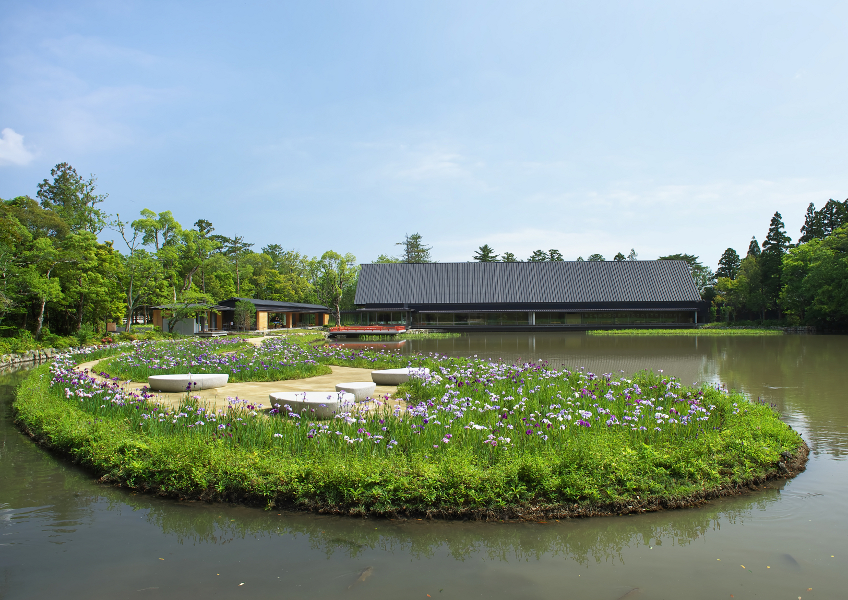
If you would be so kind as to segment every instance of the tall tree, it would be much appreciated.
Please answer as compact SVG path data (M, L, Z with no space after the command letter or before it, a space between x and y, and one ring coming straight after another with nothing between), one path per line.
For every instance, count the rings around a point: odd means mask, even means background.
M761 252L760 246L756 239L756 237L752 237L751 241L750 241L746 256L756 258L760 256Z
M549 260L549 255L543 250L539 249L534 251L528 259L528 262L544 262Z
M223 254L232 260L235 268L236 282L236 295L241 296L241 263L244 256L254 244L246 242L244 236L237 236L230 238L220 235L214 235L210 238L221 244Z
M498 256L491 247L487 244L486 244L478 248L473 257L475 261L482 262L498 262Z
M622 262L626 261L626 257L623 253L619 252L614 256L613 260L617 262Z
M593 262L600 262L605 261L605 260L604 256L598 253L590 254L587 260Z
M732 248L727 248L720 259L718 265L715 275L718 278L727 278L734 280L738 274L741 264L741 259L736 251Z
M501 262L519 262L515 255L516 254L514 254L510 252L505 252L501 257Z
M401 258L403 263L428 263L432 262L430 254L432 247L425 245L422 241L422 236L417 233L410 235L405 235L405 240L396 244L402 247L402 254Z
M779 308L778 302L782 286L781 277L782 273L783 259L789 247L791 239L786 233L780 212L775 212L771 220L767 236L762 245L763 249L759 259L763 281L763 285L769 307Z
M333 251L327 251L320 258L320 271L318 288L319 298L322 303L334 309L337 327L341 324L341 305L347 290L355 285L358 273L355 256L349 253L343 256Z
M100 233L106 225L106 214L95 207L106 199L107 195L96 193L96 178L92 175L87 181L78 175L74 168L67 163L59 163L51 171L52 181L46 178L38 186L38 195L43 208L53 210L67 223L71 232L87 231L96 235Z
M564 258L560 251L556 249L550 249L548 255L548 260L554 262L560 262L564 261Z
M802 235L799 240L799 243L805 243L815 239L824 239L831 234L837 229L848 222L848 200L841 202L830 199L821 210L816 211L813 202L808 206L805 218L805 222L801 230Z

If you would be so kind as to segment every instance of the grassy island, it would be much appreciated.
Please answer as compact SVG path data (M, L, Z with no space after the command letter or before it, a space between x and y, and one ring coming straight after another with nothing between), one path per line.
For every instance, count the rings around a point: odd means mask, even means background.
M586 331L588 335L599 336L781 336L785 333L780 329L754 328L731 328L706 327L702 328L676 329L659 328L655 329L639 329L635 328L627 329L595 330Z
M168 355L162 345L136 344L131 353L105 362L104 369L114 374L166 372L170 369L226 367L236 376L261 380L268 374L335 365L381 367L412 365L430 367L430 376L415 379L398 390L405 404L391 409L378 401L354 406L324 422L279 406L268 412L234 398L227 410L207 408L188 395L177 409L156 404L152 395L78 372L70 355L34 370L19 389L14 407L17 423L38 442L92 470L104 482L178 498L245 502L259 505L351 514L531 519L635 512L694 505L711 497L736 493L767 479L794 475L804 467L808 450L799 435L782 422L771 406L751 403L738 393L711 387L689 388L660 373L643 372L628 378L550 368L543 364L512 365L433 355L402 356L398 353L354 350L314 345L307 339L274 338L256 350L243 348L230 355L206 341L177 344Z

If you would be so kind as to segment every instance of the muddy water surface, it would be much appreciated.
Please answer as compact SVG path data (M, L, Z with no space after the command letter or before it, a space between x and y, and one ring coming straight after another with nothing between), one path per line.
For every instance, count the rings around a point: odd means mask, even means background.
M602 338L575 334L480 334L461 338L407 343L402 350L474 355L511 361L539 361L602 372L662 369L687 381L717 381L777 404L789 424L801 431L812 450L807 471L792 481L776 483L750 495L715 501L701 508L642 515L529 524L367 520L272 512L236 506L179 503L100 486L86 473L36 447L12 426L9 408L19 373L3 376L0 391L0 598L289 598L596 598L600 599L709 598L842 598L848 596L848 466L843 457L848 449L848 336Z

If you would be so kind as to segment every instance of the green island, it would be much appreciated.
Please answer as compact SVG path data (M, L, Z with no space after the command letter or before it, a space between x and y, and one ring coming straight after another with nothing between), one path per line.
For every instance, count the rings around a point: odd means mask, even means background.
M14 409L16 423L38 443L64 455L94 473L104 483L179 499L233 502L340 514L492 519L534 519L630 513L697 505L712 497L741 493L771 478L793 476L805 468L808 449L800 436L781 420L772 406L750 402L742 394L709 386L689 387L659 372L640 372L628 378L551 368L544 364L491 363L477 359L342 348L317 343L315 337L271 337L255 349L237 341L144 342L59 357L51 364L37 367L18 389ZM329 420L318 420L277 405L269 411L234 398L227 409L207 407L187 393L178 405L160 404L150 392L121 385L119 379L187 369L197 372L227 372L246 381L288 375L300 377L331 365L376 368L415 366L429 368L429 373L399 386L396 405L374 401L352 405ZM113 379L97 378L74 367L95 358L106 358L95 368Z
M624 329L594 330L586 331L587 335L596 336L776 336L785 335L781 329L750 328L721 328L705 327L696 329Z

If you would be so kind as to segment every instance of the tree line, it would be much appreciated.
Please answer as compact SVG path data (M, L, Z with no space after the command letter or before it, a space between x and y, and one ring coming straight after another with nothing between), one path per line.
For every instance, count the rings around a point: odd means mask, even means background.
M740 319L775 320L794 325L810 325L834 329L844 329L848 323L848 199L842 202L831 199L818 211L813 203L809 204L797 243L793 244L785 229L781 214L776 211L771 219L766 237L760 245L753 236L743 259L733 248L727 248L720 259L716 275L715 293L712 303L716 317L727 322Z
M191 227L178 223L170 210L157 213L145 208L136 218L124 220L119 214L110 215L101 208L108 196L97 192L95 176L84 178L68 163L61 163L38 185L36 199L26 195L0 201L0 327L31 331L37 340L47 333L66 335L82 330L102 331L107 321L129 322L144 321L150 306L169 305L178 316L189 316L227 298L241 297L332 306L337 318L341 310L353 305L358 268L355 256L330 250L314 258L272 243L256 251L243 235L230 237L216 233L213 222L199 218ZM117 235L114 241L99 242L108 230Z

